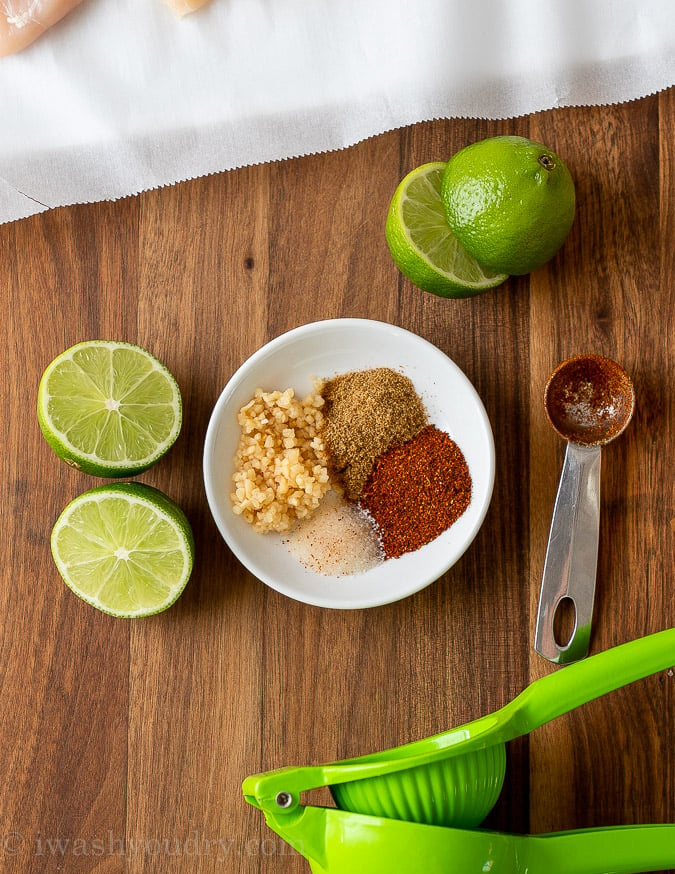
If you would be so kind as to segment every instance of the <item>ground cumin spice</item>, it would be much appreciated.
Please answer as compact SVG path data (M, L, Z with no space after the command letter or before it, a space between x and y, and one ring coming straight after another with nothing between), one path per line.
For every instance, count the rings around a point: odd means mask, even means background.
M471 478L465 458L456 443L444 432L429 424L414 437L402 445L392 447L377 459L364 487L360 501L361 507L370 513L378 527L384 552L387 558L394 558L415 550L432 541L455 522L467 510L471 497Z
M331 475L344 487L345 495L351 501L358 500L376 459L391 447L408 441L422 430L427 423L427 415L423 404L409 378L389 368L382 367L342 374L325 382L320 392L325 402L323 410L324 422L321 434L328 456Z

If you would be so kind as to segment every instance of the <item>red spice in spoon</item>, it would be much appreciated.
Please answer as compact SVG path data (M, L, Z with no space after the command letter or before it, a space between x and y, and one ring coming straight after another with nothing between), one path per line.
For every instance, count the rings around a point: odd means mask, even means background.
M634 391L631 379L622 367L611 359L595 354L575 356L560 363L549 377L545 390L544 399L545 410L550 423L556 432L565 439L581 445L589 446L606 444L621 434L632 417L635 401Z

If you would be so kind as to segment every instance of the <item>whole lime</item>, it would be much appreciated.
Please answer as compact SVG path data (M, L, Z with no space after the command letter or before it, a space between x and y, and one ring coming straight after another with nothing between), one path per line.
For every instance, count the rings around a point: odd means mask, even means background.
M441 186L441 197L448 224L455 236L473 258L486 268L514 275L529 273L551 259L564 242L570 230L575 215L575 188L570 172L558 155L542 144L517 136L499 136L482 140L459 150L447 163Z

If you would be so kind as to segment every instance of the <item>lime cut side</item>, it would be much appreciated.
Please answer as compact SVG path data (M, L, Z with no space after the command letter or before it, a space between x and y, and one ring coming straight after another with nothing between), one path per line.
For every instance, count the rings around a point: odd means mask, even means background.
M71 347L52 361L43 374L38 391L38 420L43 434L58 456L73 466L93 475L108 477L128 477L146 470L166 453L179 434L182 420L181 396L177 383L167 368L145 349L128 343L96 340L84 342Z
M117 617L134 618L155 614L168 608L181 594L190 576L194 559L194 540L190 524L178 505L158 490L141 483L115 483L89 490L73 500L60 515L52 530L51 545L53 558L62 577L75 594L97 609Z
M423 164L408 174L399 185L390 204L385 229L385 234L392 256L400 271L420 288L443 297L469 297L499 285L508 278L507 274L493 271L482 266L467 251L451 231L446 218L441 195L441 185L446 165L443 161Z

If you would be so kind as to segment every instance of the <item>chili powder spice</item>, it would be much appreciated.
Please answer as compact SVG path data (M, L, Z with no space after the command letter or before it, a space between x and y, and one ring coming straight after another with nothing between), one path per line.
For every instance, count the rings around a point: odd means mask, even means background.
M615 438L624 428L631 416L634 399L631 378L617 363L601 355L579 355L564 361L555 368L546 385L544 400L545 411L551 425L564 438L585 446L601 445Z
M384 552L387 558L394 558L415 550L432 541L453 524L465 511L470 504L472 483L467 463L460 449L450 436L433 425L428 425L409 441L388 450L377 459L364 487L360 501L361 507L369 512L378 527Z

